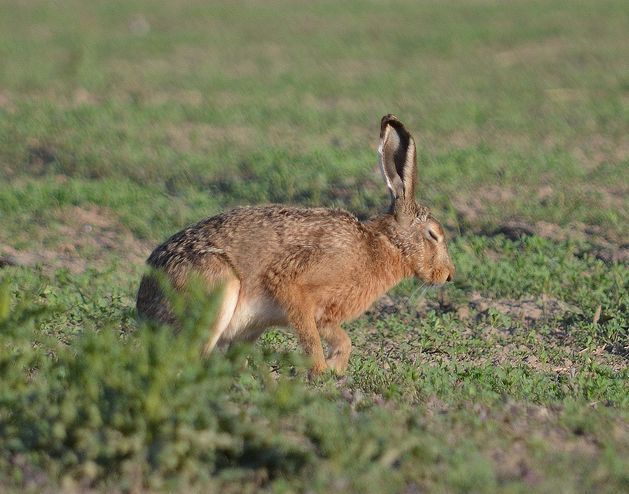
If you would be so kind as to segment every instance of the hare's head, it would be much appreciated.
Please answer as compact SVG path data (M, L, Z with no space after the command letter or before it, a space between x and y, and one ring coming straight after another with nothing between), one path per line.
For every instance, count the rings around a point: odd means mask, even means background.
M385 180L391 195L390 213L394 216L390 228L390 239L400 248L406 261L417 278L429 284L442 284L453 279L455 269L448 252L443 228L432 215L428 208L417 203L415 199L415 191L417 180L416 149L414 139L399 120L394 115L385 115L381 121L380 145L378 149L380 163Z

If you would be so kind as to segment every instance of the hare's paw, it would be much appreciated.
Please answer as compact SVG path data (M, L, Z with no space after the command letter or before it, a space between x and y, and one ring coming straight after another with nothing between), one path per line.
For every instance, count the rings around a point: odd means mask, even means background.
M325 373L328 368L325 362L316 362L309 370L308 375L308 379L311 381L316 379L320 377Z
M335 351L326 361L327 365L335 374L340 375L344 375L347 370L349 359L349 353L345 353L340 351Z

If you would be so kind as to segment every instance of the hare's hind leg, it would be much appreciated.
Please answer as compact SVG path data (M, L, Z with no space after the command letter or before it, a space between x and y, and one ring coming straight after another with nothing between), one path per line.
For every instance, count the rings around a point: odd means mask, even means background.
M241 283L233 274L230 278L225 281L223 297L216 320L210 329L210 336L203 349L203 355L208 356L215 347L224 331L228 328L233 316L238 302Z
M330 346L328 357L326 361L329 368L339 375L344 375L347 369L352 346L351 341L347 333L337 325L326 325L319 328L320 334Z

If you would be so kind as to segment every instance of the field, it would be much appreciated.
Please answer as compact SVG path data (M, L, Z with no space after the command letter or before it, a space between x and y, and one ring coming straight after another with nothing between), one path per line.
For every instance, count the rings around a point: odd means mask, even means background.
M3 492L151 492L155 491L360 493L483 492L629 492L629 230L629 8L626 1L373 1L357 2L218 1L0 2L0 482ZM389 112L399 116L417 137L420 199L446 227L457 274L453 284L433 289L412 280L403 282L347 328L354 346L348 375L308 381L296 341L288 331L271 330L254 347L237 347L202 361L198 350L217 301L194 290L178 304L187 316L183 335L135 322L134 299L146 256L159 242L190 223L237 205L275 202L343 207L363 219L387 207L389 197L377 167L379 118Z

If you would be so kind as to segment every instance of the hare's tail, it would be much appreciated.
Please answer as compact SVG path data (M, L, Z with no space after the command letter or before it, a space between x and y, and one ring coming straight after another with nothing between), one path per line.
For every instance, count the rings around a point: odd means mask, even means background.
M157 277L150 273L143 276L139 287L136 304L138 316L143 319L147 319L160 322L171 326L177 328L179 323L173 312Z

